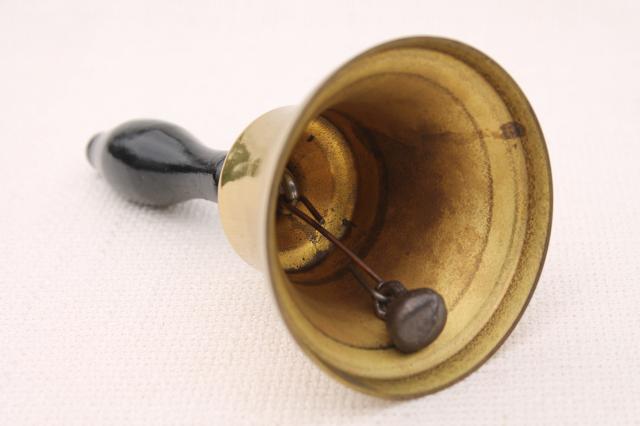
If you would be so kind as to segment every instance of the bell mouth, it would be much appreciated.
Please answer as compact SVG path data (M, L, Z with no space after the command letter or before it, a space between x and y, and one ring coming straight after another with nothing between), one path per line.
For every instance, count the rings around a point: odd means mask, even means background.
M455 382L479 366L499 346L520 317L536 284L548 244L551 214L551 179L545 143L540 128L525 97L507 73L483 54L461 43L425 37L400 40L376 47L347 63L324 82L304 105L292 129L278 167L281 176L287 166L308 182L303 186L338 226L333 230L349 248L358 254L384 278L402 281L409 289L431 287L443 296L448 309L448 321L441 335L428 347L412 355L401 354L391 346L384 323L373 315L371 300L348 271L348 259L311 230L278 212L278 178L272 186L267 227L268 269L285 322L299 344L320 365L342 381L364 392L395 398L415 396L434 391ZM316 147L308 140L318 122L338 133L340 155ZM307 155L337 161L302 161ZM295 228L300 232L296 238L289 232Z

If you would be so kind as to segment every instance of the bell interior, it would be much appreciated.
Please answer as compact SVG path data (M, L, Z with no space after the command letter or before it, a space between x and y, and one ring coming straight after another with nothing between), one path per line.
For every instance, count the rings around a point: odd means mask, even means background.
M324 363L356 376L399 377L426 371L452 356L475 337L499 306L516 272L526 234L529 174L523 143L532 122L520 121L500 91L476 69L451 54L409 47L371 53L355 59L329 79L306 105L286 163L304 193L327 220L327 227L386 280L399 280L408 288L432 287L445 298L449 319L442 334L428 347L413 355L401 355L392 349L384 323L373 314L373 302L349 270L349 259L301 220L282 212L277 213L275 230L284 291L308 326L310 336L297 335ZM364 365L363 360L376 360L374 373ZM349 349L343 352L334 349L340 347Z

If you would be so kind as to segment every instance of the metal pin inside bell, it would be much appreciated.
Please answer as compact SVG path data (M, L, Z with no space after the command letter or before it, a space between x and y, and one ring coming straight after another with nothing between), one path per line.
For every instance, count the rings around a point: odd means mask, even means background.
M384 43L360 54L335 71L300 106L280 108L264 114L247 127L227 153L208 149L183 129L168 123L150 120L131 121L92 138L86 151L90 162L120 194L137 203L165 206L197 197L218 202L223 229L233 247L246 262L264 272L274 292L283 319L298 344L322 369L349 387L381 397L404 398L428 394L452 384L480 366L508 336L529 301L543 264L550 232L552 199L550 165L542 132L524 94L504 70L484 54L464 44L440 38L418 37Z

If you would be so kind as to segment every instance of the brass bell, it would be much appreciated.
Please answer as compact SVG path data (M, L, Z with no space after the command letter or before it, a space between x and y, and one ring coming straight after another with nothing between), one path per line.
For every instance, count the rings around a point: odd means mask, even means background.
M118 191L135 202L161 206L197 197L217 201L225 233L239 256L266 274L287 327L301 348L325 371L358 391L389 398L406 398L434 392L455 382L476 369L499 347L518 321L533 292L544 261L550 233L552 200L550 165L543 135L527 99L506 72L484 54L466 45L446 39L417 37L393 41L373 48L352 59L328 77L301 106L273 109L250 124L227 153L208 150L180 127L157 121L133 121L93 137L87 150L90 161ZM424 341L406 351L398 350L404 342L393 329L408 322L422 329ZM375 313L363 285L386 317L387 325ZM408 293L413 298L397 309ZM389 281L370 280L378 275ZM404 283L394 291L394 281Z

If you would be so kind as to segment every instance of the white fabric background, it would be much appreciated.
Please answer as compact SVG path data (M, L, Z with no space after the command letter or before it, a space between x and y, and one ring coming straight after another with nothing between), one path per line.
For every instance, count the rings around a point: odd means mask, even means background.
M203 2L110 0L95 4L79 0L64 2L0 0L0 424L385 424L631 424L640 422L640 269L639 168L640 144L640 7L638 1L393 1L389 2L321 1L215 1ZM284 329L263 276L245 265L232 251L223 234L215 205L196 201L163 210L136 207L120 199L88 165L83 154L91 134L135 117L153 117L179 123L212 147L227 148L247 123L270 108L299 102L327 73L355 54L381 41L414 34L433 34L458 39L480 48L502 64L521 85L537 112L549 144L555 188L554 228L546 267L531 305L510 339L487 364L469 378L433 396L405 402L386 402L350 391L327 377L302 355Z

